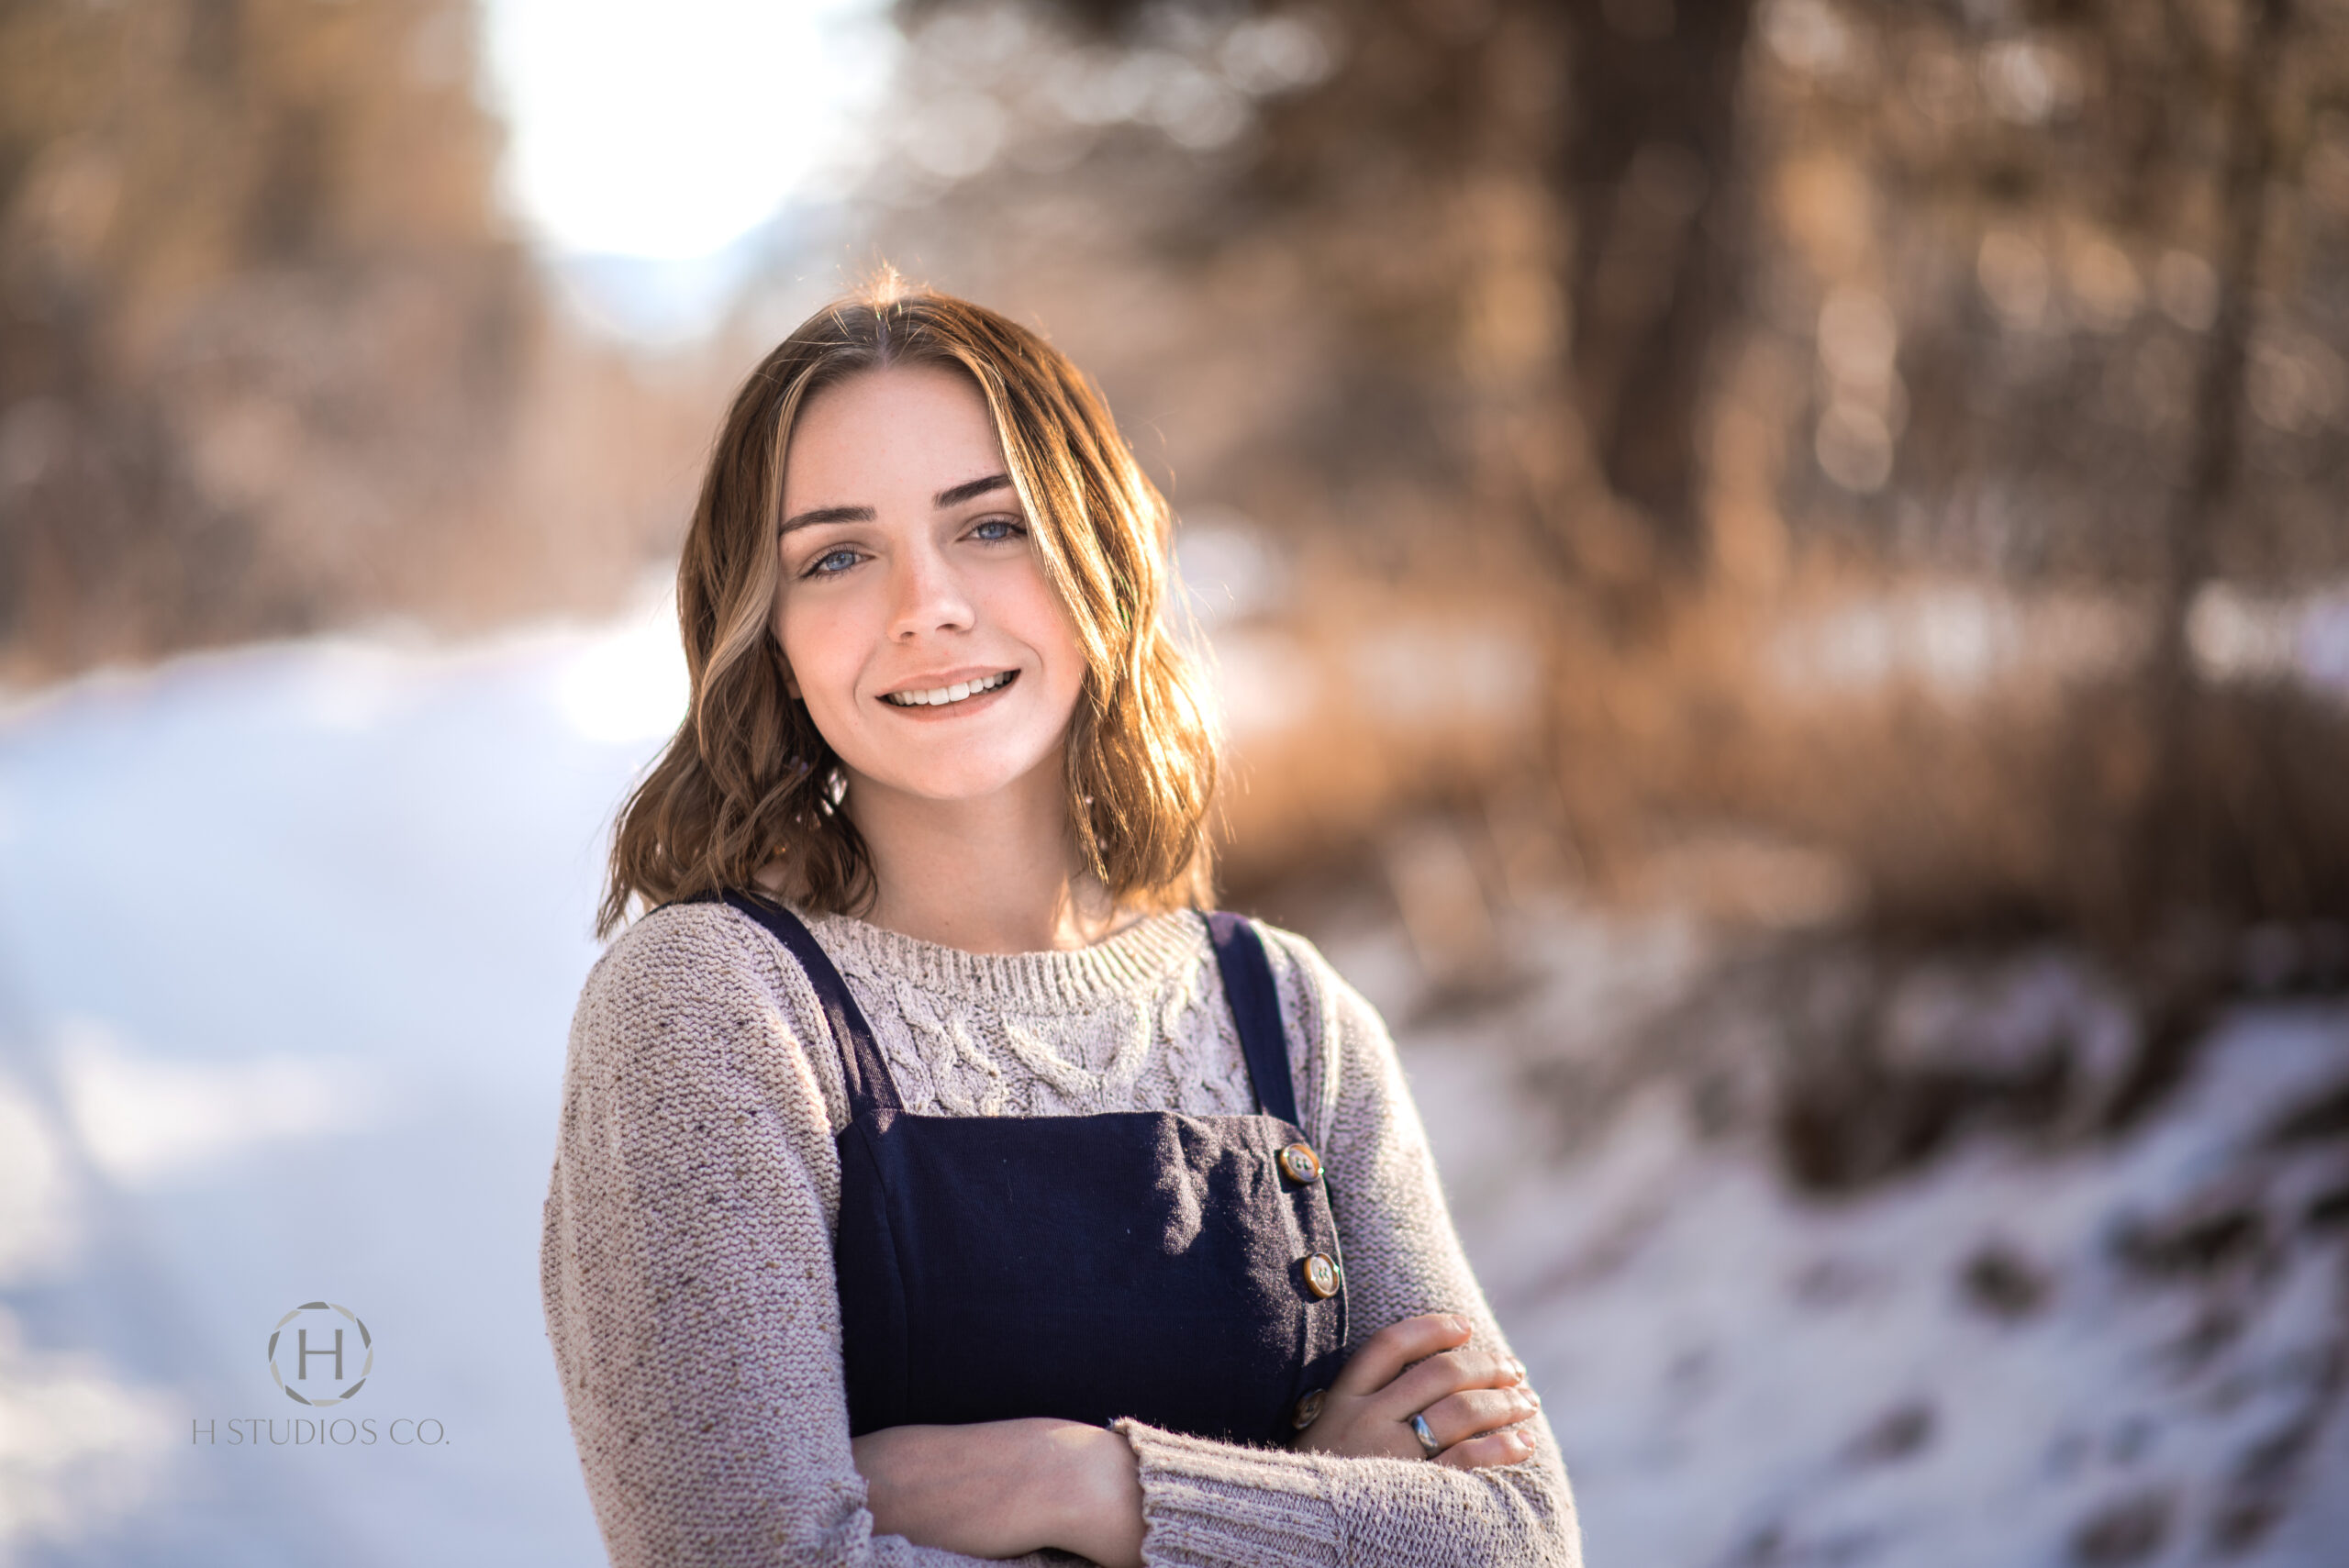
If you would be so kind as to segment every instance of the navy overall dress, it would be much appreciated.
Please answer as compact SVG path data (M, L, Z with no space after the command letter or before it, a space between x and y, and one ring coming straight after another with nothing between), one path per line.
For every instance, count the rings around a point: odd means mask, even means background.
M906 1425L1056 1417L1098 1425L1127 1416L1168 1429L1246 1444L1286 1441L1302 1396L1325 1388L1344 1361L1345 1295L1338 1235L1320 1164L1299 1126L1272 974L1259 937L1243 918L1220 913L1205 916L1260 1109L1251 1116L1200 1117L1149 1111L1052 1117L952 1117L907 1113L871 1031L841 976L803 923L785 908L735 892L724 900L771 931L801 964L823 1006L841 1059L852 1119L838 1136L841 1190L835 1259L852 1434Z

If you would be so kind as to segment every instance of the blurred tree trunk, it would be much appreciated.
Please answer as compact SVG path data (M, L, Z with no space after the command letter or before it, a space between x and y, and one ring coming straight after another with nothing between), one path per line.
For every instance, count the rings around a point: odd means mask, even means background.
M2156 541L2158 582L2147 676L2154 770L2143 830L2149 840L2136 862L2157 884L2193 898L2208 897L2235 880L2210 862L2210 848L2197 820L2207 805L2197 786L2199 683L2189 635L2194 599L2214 571L2214 540L2235 494L2243 446L2246 375L2255 316L2261 260L2267 244L2271 206L2267 187L2280 162L2278 112L2273 101L2290 20L2291 0L2243 0L2237 12L2231 50L2199 37L2194 17L2173 14L2173 21L2200 57L2200 73L2222 108L2225 139L2218 177L2217 309L2195 391L2193 448ZM2132 898L2142 911L2150 902L2140 894Z
M1686 574L1705 564L1696 431L1709 350L1736 309L1735 281L1747 258L1747 204L1735 178L1736 103L1753 0L1715 0L1675 6L1672 0L1571 0L1573 118L1556 172L1575 235L1566 281L1574 322L1571 372L1598 462L1613 491L1642 511L1654 533L1659 565Z
M2189 467L2165 523L2160 543L2162 576L2153 663L2156 687L2165 699L2186 693L2195 682L2187 628L2192 599L2212 570L2211 541L2221 515L2232 496L2240 460L2245 379L2254 319L2256 275L2267 229L2267 185L2277 161L2277 133L2267 95L2278 66L2291 0L2245 0L2240 38L2231 60L2212 61L2207 68L2225 106L2227 139L2219 182L2221 253L2216 259L2218 302L2207 354L2196 391L2195 442Z

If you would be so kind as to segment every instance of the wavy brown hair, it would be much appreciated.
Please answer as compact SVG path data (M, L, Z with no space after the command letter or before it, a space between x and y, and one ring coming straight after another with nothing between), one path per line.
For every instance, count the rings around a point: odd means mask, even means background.
M687 718L620 812L596 931L606 936L642 907L751 884L752 873L780 857L793 899L814 909L852 913L868 907L874 889L871 858L846 810L841 762L787 687L785 655L773 632L785 459L796 414L815 392L859 373L892 365L940 365L970 375L994 419L1040 562L1074 624L1088 668L1064 750L1071 836L1083 860L1121 905L1164 908L1206 901L1209 869L1208 816L1217 773L1211 731L1192 668L1163 624L1170 511L1121 439L1097 389L1068 359L1034 333L990 310L939 293L905 289L887 273L876 284L817 313L773 350L739 389L718 434L682 551L676 601L692 689Z

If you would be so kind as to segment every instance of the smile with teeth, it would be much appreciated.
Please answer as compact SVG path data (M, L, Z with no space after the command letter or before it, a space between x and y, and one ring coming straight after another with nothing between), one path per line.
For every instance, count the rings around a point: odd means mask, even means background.
M953 704L998 688L1009 683L1016 675L1016 671L1005 671L972 681L929 690L898 692L885 695L881 700L900 706L939 706Z

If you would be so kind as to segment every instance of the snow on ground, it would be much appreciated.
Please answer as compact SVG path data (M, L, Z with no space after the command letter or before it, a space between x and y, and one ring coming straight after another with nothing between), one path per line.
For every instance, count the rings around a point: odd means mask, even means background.
M1750 1118L1706 1132L1687 1073L1635 1076L1600 1124L1563 1138L1556 1074L1527 1071L1543 1051L1583 1059L1609 1046L1569 1020L1613 1014L1612 1048L1635 1039L1620 979L1646 971L1659 1009L1689 984L1703 950L1669 920L1642 927L1566 915L1542 924L1543 986L1495 1017L1403 1029L1405 1055L1479 1276L1533 1375L1570 1462L1594 1564L1900 1564L1907 1568L2225 1562L2313 1565L2349 1562L2349 1140L2333 1125L2349 1108L2349 1004L2336 998L2238 1006L2212 1026L2183 1086L2121 1138L1964 1138L1919 1169L1829 1199L1798 1194ZM1401 960L1370 946L1353 954L1370 974L1397 975ZM2060 1004L2045 953L2020 964ZM1408 979L1389 982L1408 1020Z
M535 1283L538 1232L569 1011L596 950L588 929L608 814L683 706L674 631L651 608L608 628L549 629L450 651L384 638L252 648L75 684L0 717L0 1562L143 1564L588 1563L601 1555L547 1351ZM376 1419L374 1442L230 1444L230 1421L305 1415L276 1391L264 1347L286 1310L321 1297L351 1307L375 1337L376 1373L342 1414ZM439 1420L442 1443L395 1442L391 1420Z
M539 1317L535 1255L566 1022L594 948L587 930L608 814L682 703L673 632L651 612L610 628L544 631L452 651L376 639L257 648L80 684L0 715L0 1562L149 1564L584 1563L601 1559ZM1687 921L1562 909L1525 923L1526 983L1475 1013L1429 999L1402 929L1364 915L1328 939L1333 959L1395 1019L1465 1239L1567 1447L1595 1565L2116 1563L2241 1562L2334 1563L2349 1533L2343 1296L2344 1140L2268 1138L2278 1118L2349 1074L2349 1006L2316 999L2244 1006L2221 1018L2185 1086L2124 1139L1964 1137L1921 1165L1825 1200L1796 1192L1759 1121L1708 1112L1703 1072L1765 1049L1733 1014L1705 1053L1640 1055L1655 1021L1720 973L1721 940ZM229 1422L299 1415L270 1382L267 1335L290 1307L319 1298L348 1306L370 1325L377 1369L347 1413L379 1422L375 1443L228 1443ZM2060 1016L2092 1085L2115 1002L2060 953L1910 997L1926 1056L1949 1018ZM398 1418L440 1423L439 1444L389 1441ZM2032 1028L2001 1024L2031 1070Z

